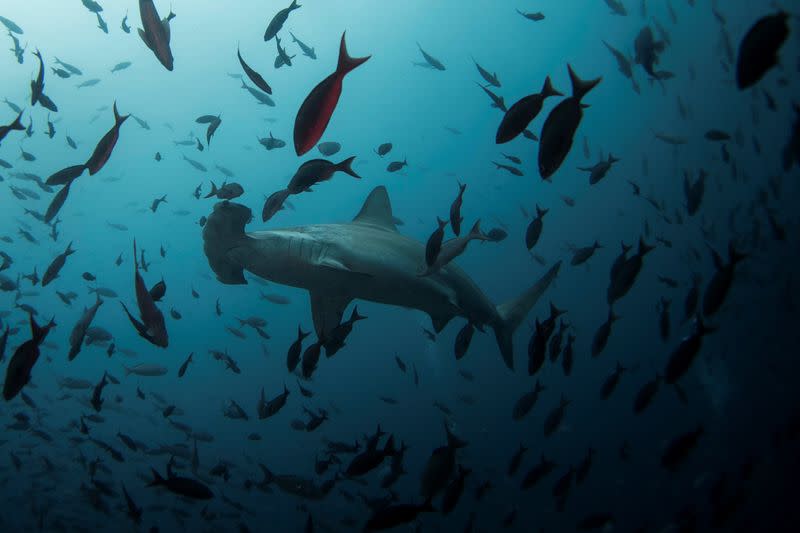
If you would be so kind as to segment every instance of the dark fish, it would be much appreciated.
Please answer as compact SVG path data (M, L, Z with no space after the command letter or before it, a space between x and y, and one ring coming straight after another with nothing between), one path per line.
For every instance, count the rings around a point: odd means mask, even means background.
M259 142L266 150L270 151L274 149L278 149L282 148L287 144L283 140L274 137L271 130L268 138L260 138Z
M44 328L39 326L31 314L29 318L32 338L24 342L16 349L7 366L3 392L4 400L9 401L22 391L23 387L29 383L31 376L31 372L40 355L40 347L50 330L57 325L52 319Z
M504 240L508 237L508 232L501 228L493 228L486 232L486 237L492 242L500 242Z
M425 254L426 264L431 268L435 263L440 251L444 235L444 229L449 221L442 220L437 217L437 228L431 235L427 241Z
M139 264L134 260L135 266L134 278L135 284L135 291L141 322L131 315L124 303L120 302L123 308L130 321L142 338L155 345L164 348L168 347L168 336L163 315L156 306L151 294L147 289L143 279L139 271ZM134 257L136 257L136 244L134 239Z
M341 144L337 142L324 142L317 145L318 150L325 156L331 156L337 153L341 150Z
M11 32L22 35L24 33L23 29L14 22L6 17L0 16L0 22Z
M711 333L717 329L705 325L698 316L693 332L682 340L670 356L667 362L664 372L664 381L668 384L675 384L688 371L692 364L696 359L702 346L703 337Z
M394 161L389 163L386 168L387 172L393 173L399 171L404 167L408 166L407 159L406 157L403 161Z
M151 204L150 209L153 213L155 213L161 203L167 203L166 196L167 195L163 195L162 197L154 199Z
M450 224L454 234L459 237L463 217L460 214L463 201L463 195L466 189L467 185L465 184L458 183L459 191L457 197L450 206Z
M364 527L364 531L380 531L394 528L401 525L410 523L416 520L421 513L431 512L435 511L428 499L426 502L420 505L412 504L392 504L377 510L370 518Z
M338 163L333 163L323 159L315 159L307 161L300 166L288 185L287 190L292 194L297 194L306 191L317 183L331 179L334 173L341 171L355 178L360 179L360 176L353 171L352 166L355 156L352 156Z
M522 444L520 444L519 448L514 454L511 459L507 468L507 477L513 477L516 473L521 465L524 454L529 450Z
M89 170L90 175L93 175L100 171L109 159L119 137L119 130L122 125L130 115L120 116L117 110L116 102L114 102L113 109L115 124L103 137L99 142L89 160L85 163L85 167Z
M725 264L720 256L714 249L710 248L716 271L705 291L703 298L703 314L707 317L712 315L717 312L724 302L732 284L736 265L748 256L737 251L734 247L733 242L730 242L728 250L729 254L729 263Z
M480 74L489 85L499 88L501 84L496 74L497 73L492 73L480 66L474 58L472 58L474 63Z
M736 68L736 79L738 88L742 90L755 85L767 72L778 64L778 53L789 34L788 20L790 15L782 10L775 14L766 16L758 20L746 33L739 47Z
M671 304L671 300L661 298L656 308L659 313L659 330L662 340L666 342L669 338L671 330L671 325L669 311Z
M432 56L422 49L420 44L417 42L418 47L426 62L424 65L428 66L433 69L441 71L447 70L446 69L442 62Z
M48 266L42 277L41 283L43 287L48 285L52 281L57 278L60 271L65 264L67 257L76 252L71 247L72 242L70 242L64 252L56 257Z
M561 102L551 111L543 126L538 156L538 166L542 179L548 180L555 173L565 160L572 146L575 134L583 117L583 108L581 101L584 96L601 82L602 78L586 81L579 79L572 69L571 65L567 65L572 85L572 95Z
M326 78L315 87L306 98L300 108L296 117L294 129L294 144L297 155L303 155L314 147L322 136L329 122L338 102L342 89L342 83L345 75L368 60L370 56L355 58L348 56L344 33L341 40L338 64L335 72Z
M647 25L639 33L636 38L634 43L635 55L635 62L641 65L646 72L654 79L659 79L659 73L655 72L655 67L660 61L659 55L664 51L666 44L664 41L656 41L651 28Z
M272 416L278 413L286 404L289 392L284 383L284 391L272 399L267 403L264 398L263 388L262 388L260 401L258 405L258 413L259 419L264 419Z
M694 429L689 431L678 436L669 443L662 455L661 460L661 466L675 473L688 457L689 453L696 447L699 439L704 434L704 427L701 425Z
M508 109L504 102L504 98L496 94L492 91L476 82L476 83L489 97L492 101L491 107L497 108L504 112L504 113L508 111Z
M544 436L546 437L554 433L560 426L563 420L566 408L571 402L562 395L559 405L550 412L545 419L544 426Z
M156 486L162 486L171 492L192 499L206 500L213 498L213 494L209 488L201 482L188 478L171 475L171 469L168 469L168 475L166 479L161 476L156 470L151 468L154 478L147 486L149 487ZM140 0L140 3L146 1Z
M243 187L237 183L225 183L220 187L218 189L212 180L212 187L210 192L204 197L207 198L216 197L222 200L229 200L234 199L240 196L244 193Z
M456 453L458 449L465 447L468 443L458 438L451 432L449 427L445 423L445 428L447 436L447 444L434 450L428 460L422 475L421 486L421 495L426 501L430 501L435 495L444 489L455 471L456 459Z
M68 356L69 361L73 361L80 351L89 328L99 308L104 302L98 297L93 306L87 309L85 308L83 314L72 330L69 340L70 344L70 350Z
M248 86L242 78L242 84L241 88L246 89L260 104L269 106L274 108L275 102L271 99L269 95L257 89Z
M138 29L139 36L146 45L154 54L159 61L168 71L172 71L174 67L174 60L170 45L171 36L169 23L175 16L171 11L165 19L161 20L154 4L153 0L139 0L140 15L142 23L143 29Z
M207 172L207 168L201 163L195 160L188 158L184 155L183 160L190 164L192 167L202 172Z
M301 7L301 6L297 4L297 0L293 0L291 4L288 7L278 11L270 22L264 34L264 41L268 41L277 36L278 33L281 29L288 18L290 12Z
M262 221L266 222L274 216L278 211L282 210L285 201L291 193L288 189L283 189L272 194L266 199L262 212Z
M501 169L505 170L514 175L519 176L524 176L523 172L519 169L515 167L498 163L493 161L492 163L496 165L496 169Z
M70 180L53 198L53 199L49 205L44 217L44 222L49 223L53 220L63 206L68 196L71 184Z
M122 20L121 24L121 28L126 34L130 34L131 28L128 24L127 21L128 17L127 12L125 16Z
M377 154L381 157L385 156L387 154L391 151L393 147L392 143L383 143L375 150L376 154Z
M625 260L622 264L617 267L607 291L607 302L611 304L626 295L637 279L643 265L643 260L644 256L654 249L654 246L649 246L640 238L638 250L635 255Z
M543 227L543 217L548 213L549 209L541 209L537 204L536 209L537 216L531 221L526 230L525 240L527 249L530 250L538 243Z
M250 80L262 91L270 95L272 94L272 90L270 86L257 71L253 69L246 63L242 57L239 49L237 47L237 55L243 69Z
M588 172L590 173L589 182L590 185L594 185L603 179L614 164L620 161L619 159L610 154L609 153L608 159L600 162L590 167L578 167L579 170Z
M466 477L473 471L459 464L457 476L446 488L442 500L442 507L441 511L443 515L446 515L453 511L458 503L464 490Z
M275 66L277 68L283 65L292 66L291 59L296 56L290 56L286 53L285 48L281 47L280 42L280 37L275 36L278 55Z
M598 328L593 338L591 352L593 357L597 357L605 348L609 339L613 323L617 321L620 317L614 314L613 310L609 309L607 320Z
M521 483L521 489L527 490L535 486L540 481L554 470L557 465L554 461L549 460L542 454L540 462L529 470L526 474Z
M311 333L303 332L300 326L298 326L298 334L297 338L290 347L287 353L287 368L289 372L293 372L299 363L300 361L303 340Z
M593 245L575 249L571 261L571 266L577 266L586 263L594 254L596 250L602 248L596 240Z
M587 455L585 457L578 466L575 471L575 480L576 484L581 484L587 477L592 465L593 458L596 452L597 451L590 447L587 451Z
M524 131L541 110L545 99L551 96L563 96L563 94L554 89L552 85L549 77L547 77L541 92L537 94L533 94L525 97L515 103L509 108L499 126L496 135L496 144L502 144L510 141Z
M633 409L634 414L639 414L645 410L651 403L656 394L660 390L660 386L663 379L661 375L657 375L653 380L649 381L642 386L637 393L634 400Z
M603 400L608 399L618 385L621 376L627 369L617 362L615 370L608 376L601 386L600 395Z
M312 59L316 59L316 56L314 48L308 46L297 38L292 32L289 32L293 42L297 44L301 49L304 55Z

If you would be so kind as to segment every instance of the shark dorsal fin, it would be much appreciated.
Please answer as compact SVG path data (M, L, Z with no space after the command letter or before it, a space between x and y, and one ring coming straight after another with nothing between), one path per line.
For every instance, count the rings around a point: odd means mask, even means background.
M379 186L372 190L366 199L360 211L353 220L353 223L375 226L384 229L392 231L397 231L393 218L391 206L388 194L384 186Z

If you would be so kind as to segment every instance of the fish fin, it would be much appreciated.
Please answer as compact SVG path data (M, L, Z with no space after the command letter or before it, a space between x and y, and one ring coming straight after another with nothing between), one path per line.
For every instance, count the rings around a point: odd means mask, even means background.
M432 323L435 333L440 333L446 326L453 317L452 313L451 315L442 316L438 316L430 315Z
M151 51L155 51L154 50L145 32L140 28L139 27L138 32L139 36L146 45Z
M345 37L345 33L343 33L340 44L339 57L336 72L338 75L343 76L356 68L368 60L371 56L360 57L356 58L349 56L346 45Z
M68 167L61 170L50 176L46 181L46 185L66 185L83 174L87 167L84 165L77 165Z
M330 270L355 274L362 276L372 277L372 274L367 273L363 272L359 272L352 269L348 266L339 260L331 257L325 257L320 259L316 263L316 265Z
M521 295L514 299L497 306L497 312L500 319L493 325L496 339L504 361L509 369L513 370L514 366L513 357L513 344L512 340L514 332L541 296L557 277L561 264L560 260L532 286Z
M372 226L391 231L398 232L393 219L391 204L386 188L382 185L372 190L366 199L360 211L353 220L353 224L359 224Z
M572 85L572 97L580 101L582 98L602 81L602 77L591 80L584 80L580 79L568 63L568 70Z
M325 339L331 331L340 324L345 309L351 300L350 297L338 294L323 293L317 292L310 292L312 315L315 331L319 339Z

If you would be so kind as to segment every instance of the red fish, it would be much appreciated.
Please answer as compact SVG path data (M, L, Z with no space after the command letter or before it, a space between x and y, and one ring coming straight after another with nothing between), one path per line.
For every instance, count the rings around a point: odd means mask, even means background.
M315 146L322 136L329 122L339 100L345 75L368 60L371 56L356 58L348 56L345 40L345 34L343 34L341 40L338 64L335 72L326 78L313 89L300 107L296 118L294 130L294 139L295 149L298 156L305 154Z

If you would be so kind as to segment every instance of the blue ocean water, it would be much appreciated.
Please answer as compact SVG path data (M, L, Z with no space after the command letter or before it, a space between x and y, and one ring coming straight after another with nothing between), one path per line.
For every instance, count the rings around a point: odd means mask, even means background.
M105 1L99 14L109 27L102 32L90 1L3 0L0 15L23 31L2 37L13 50L0 54L1 97L20 107L34 134L13 130L0 143L2 206L2 324L9 332L2 372L30 336L29 310L40 325L56 319L22 393L0 406L0 525L3 531L358 531L393 505L424 505L423 478L447 441L446 428L469 444L455 451L454 465L470 470L453 511L442 512L459 487L458 469L445 470L431 507L398 531L571 531L592 526L604 531L779 531L798 518L791 497L798 470L796 364L797 168L783 168L784 151L795 127L798 62L797 19L792 15L778 65L750 90L735 88L738 45L756 21L778 9L752 2L624 1L628 14L615 16L605 0L574 2L303 2L277 33L294 64L275 69L276 39L264 42L264 30L287 2L156 2L161 18L174 11L169 27L174 70L168 72L136 33L142 23L137 2ZM315 331L308 291L245 274L245 285L222 284L208 263L201 224L220 199L202 197L225 181L240 183L245 194L232 200L253 210L248 232L352 221L373 188L385 186L400 233L424 245L457 196L459 183L467 184L461 209L464 233L479 219L484 232L498 227L508 234L501 242L472 242L455 262L494 305L515 299L561 260L557 276L514 333L514 371L503 362L491 324L476 332L462 360L453 355L464 312L437 333L424 312L358 299L343 311L364 314L335 357L322 357L311 379L287 371L287 351L301 330ZM540 143L522 136L498 146L494 138L503 116L480 87L488 86L474 62L497 76L506 106L541 89L546 77L567 97L572 91L567 64L584 80L603 78L583 99L584 114L568 157L550 180L542 180L537 163ZM661 382L671 354L695 331L692 319L684 321L684 300L699 275L701 303L716 274L711 248L727 263L729 242L747 257L736 265L731 288L720 310L702 320L716 330L703 338L697 359L675 387ZM315 85L335 71L343 32L351 57L372 56L344 78L342 96L320 141L341 143L341 151L327 158L316 148L299 157L292 144L298 110ZM57 236L34 215L45 213L59 187L48 193L31 180L86 161L114 122L113 103L127 119L108 162L98 173L76 178L58 215ZM380 486L398 453L361 477L346 474L354 454L343 453L321 474L314 462L328 457L326 441L358 442L362 453L378 425L404 452L401 477L388 490ZM158 306L164 316L170 344L165 350L139 336L118 302L124 302L136 316L133 240L149 266L141 274L148 288L163 279L168 289ZM592 342L608 315L609 271L624 243L636 249L640 239L654 247L629 293L613 305L616 320L604 351L593 357ZM339 162L353 155L357 180L342 172L298 195L266 223L259 216L266 197L287 186L300 165L316 157ZM561 356L528 375L529 341L554 304L574 337L574 367L566 376ZM111 288L92 323L114 339L84 345L74 361L67 358L73 326L96 300L90 288ZM186 499L152 483L151 467L166 478L170 459L173 479L188 478L211 489L211 500ZM663 45L656 80L634 61L634 43L647 26ZM261 105L243 87L237 50L270 84L275 106ZM661 463L675 438L700 426L703 435L674 472ZM57 113L31 103L31 83L38 75L37 48L45 61L44 93L58 105ZM696 181L702 170L708 175L699 212L688 215L683 175ZM42 274L70 242L74 250L56 280L44 287L21 275ZM258 418L259 396L278 396L287 386L288 402L274 417ZM511 411L538 380L545 388L529 414L515 421ZM540 241L529 251L524 237L538 206L548 209ZM634 415L632 405L642 386L659 376L660 389L644 412ZM584 170L612 154L621 160L594 186ZM561 97L549 98L528 128L537 136ZM545 421L562 398L570 400L558 429L546 436ZM545 456L555 468L529 488L523 481ZM608 400L599 391L618 362L626 369ZM670 299L670 335L661 339L657 305ZM92 392L106 373L119 381L103 387L101 409L91 406ZM584 265L571 265L575 248L602 245ZM136 364L166 367L162 377L127 374ZM604 41L631 61L633 80L625 76ZM328 413L320 428L305 431L306 410ZM220 116L221 122L209 146L202 115ZM224 416L231 399L245 411L247 421ZM11 124L18 112L0 102L0 125ZM387 255L381 275L403 290ZM272 134L287 145L268 151L257 141ZM141 524L131 520L123 486L141 512ZM266 338L238 321L260 316ZM586 479L574 479L590 449L595 450ZM56 58L83 72L61 79ZM516 473L507 470L521 444L527 448ZM316 60L305 56L289 32L315 50ZM213 356L210 350L228 353L241 373ZM446 68L426 68L420 47ZM365 281L354 271L354 281L331 288L334 293ZM389 162L406 160L409 166L388 173ZM721 142L707 139L713 129L731 137ZM494 161L519 170L521 177L495 167ZM381 143L393 143L386 157L375 153ZM177 372L190 353L194 354L183 378ZM19 63L11 35L25 48ZM68 306L56 292L77 294ZM543 13L537 22L517 11ZM90 384L66 387L66 377ZM118 433L139 443L130 450ZM119 27L126 14L131 34Z

